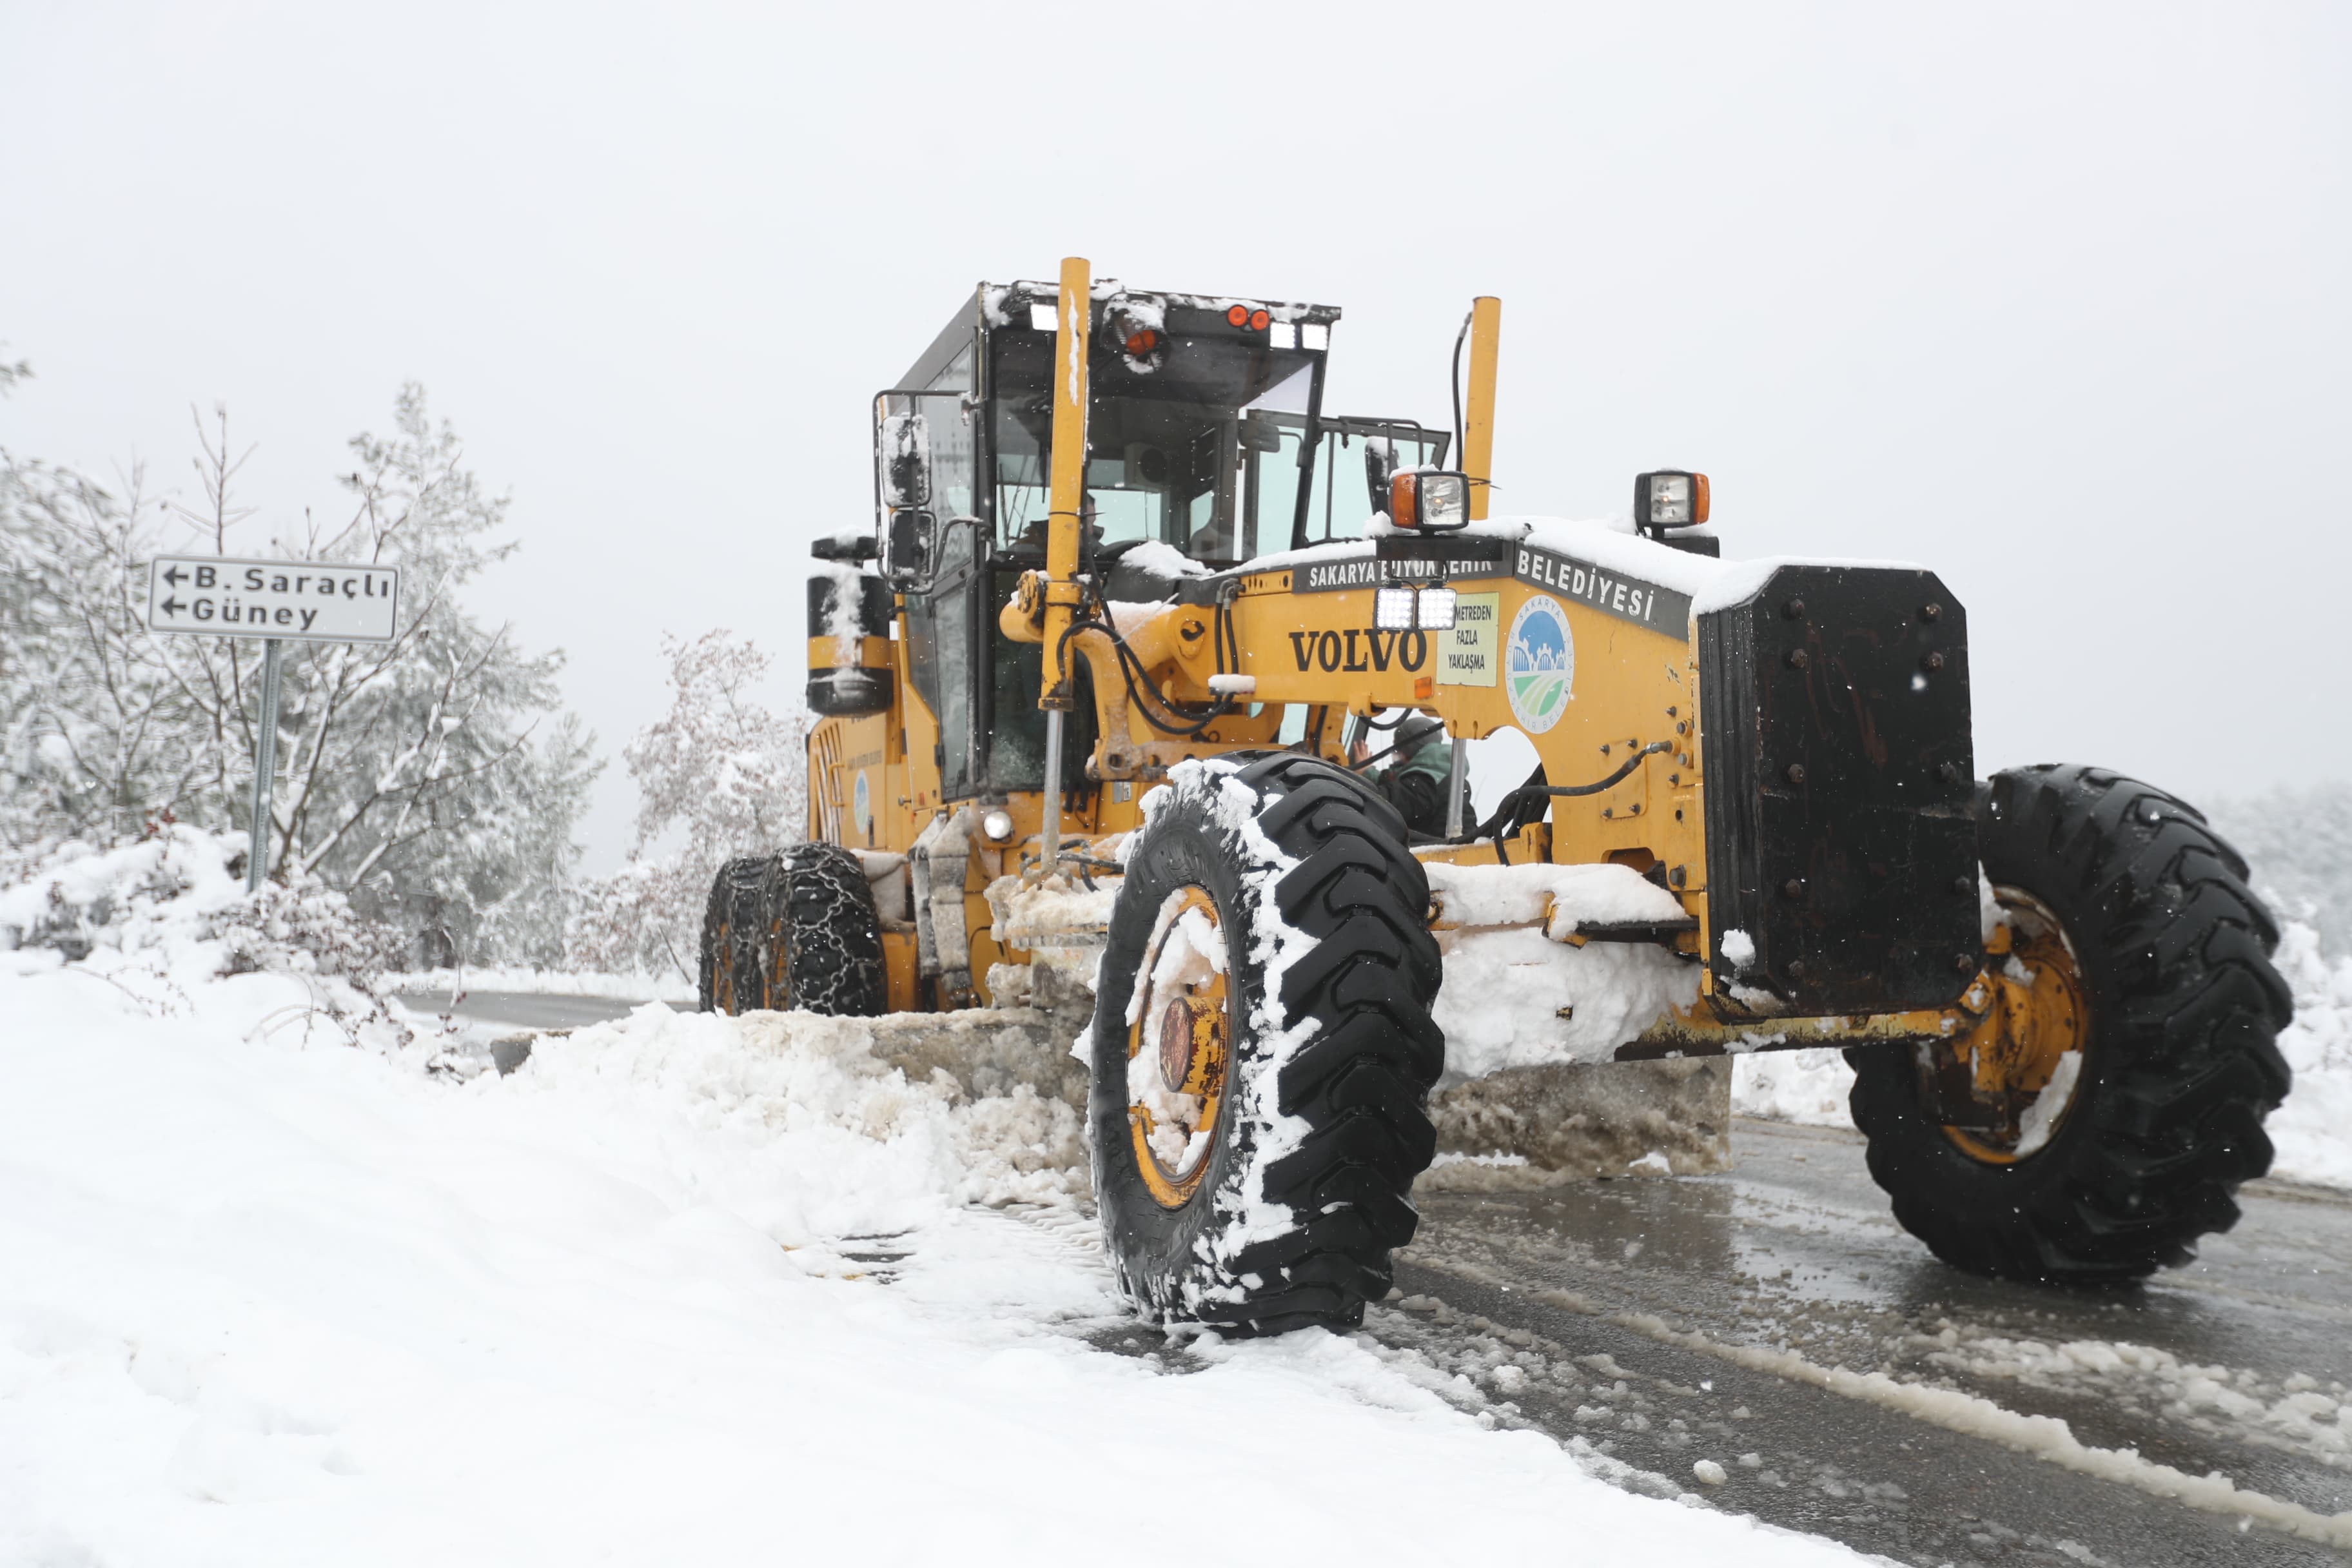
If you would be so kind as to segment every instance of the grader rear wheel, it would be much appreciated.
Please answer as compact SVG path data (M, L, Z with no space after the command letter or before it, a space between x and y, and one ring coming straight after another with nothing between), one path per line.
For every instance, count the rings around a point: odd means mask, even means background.
M700 1008L730 1014L789 1009L839 1016L875 1016L886 1010L887 992L880 931L869 886L855 853L835 845L807 842L777 856L740 858L726 863L717 875L709 896L700 946Z
M1409 1191L1435 1152L1425 1098L1443 1064L1444 1039L1428 1015L1441 976L1438 952L1424 924L1428 884L1394 809L1355 776L1314 758L1285 753L1239 767L1223 761L1180 763L1133 845L1111 921L1093 1026L1089 1131L1106 1242L1125 1292L1150 1317L1202 1321L1232 1333L1277 1332L1315 1324L1350 1325L1391 1286L1391 1249L1411 1239L1417 1219Z
M698 1009L734 1015L770 1008L784 986L780 862L774 856L736 858L724 863L715 877L707 903L699 951L698 973Z
M2246 884L2244 862L2185 804L2127 778L2079 767L2043 766L1996 774L1979 811L1979 853L2002 917L1987 945L1988 964L1960 1005L1979 1020L1967 1036L1916 1054L1885 1047L1852 1049L1853 1120L1867 1137L1871 1173L1892 1196L1896 1217L1948 1264L1987 1276L2066 1284L2120 1284L2191 1258L2197 1237L2234 1225L2236 1185L2267 1171L2272 1151L2261 1121L2284 1097L2291 1079L2273 1040L2292 1015L2289 993L2269 962L2276 928Z

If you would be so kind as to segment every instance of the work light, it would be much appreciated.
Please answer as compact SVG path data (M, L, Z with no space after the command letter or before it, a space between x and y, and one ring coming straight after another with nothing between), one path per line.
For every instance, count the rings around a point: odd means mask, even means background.
M1402 631L1414 629L1416 591L1409 586L1378 588L1375 597L1374 615L1375 628L1380 630Z
M1457 592L1450 587L1426 587L1418 591L1417 625L1423 630L1451 630L1455 625Z
M1468 506L1470 480L1459 472L1427 469L1399 471L1391 480L1391 520L1396 528L1444 532L1465 527L1469 520Z
M1709 483L1706 475L1689 471L1662 470L1637 475L1633 516L1640 531L1655 535L1666 529L1696 525L1708 521L1710 500Z

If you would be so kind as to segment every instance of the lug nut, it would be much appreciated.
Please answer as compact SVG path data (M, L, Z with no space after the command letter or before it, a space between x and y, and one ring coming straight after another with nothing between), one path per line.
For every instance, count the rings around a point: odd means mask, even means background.
M1806 648L1797 647L1790 650L1786 657L1786 662L1790 667L1800 669L1807 668L1810 662L1810 657Z
M1921 608L1920 615L1923 620L1932 622L1937 619L1942 612L1941 604L1935 602L1929 602Z
M1790 763L1785 771L1785 776L1790 784L1802 784L1806 778L1806 771L1802 763Z
M1930 651L1923 660L1923 667L1929 671L1939 671L1944 666L1945 661L1943 654L1939 651Z

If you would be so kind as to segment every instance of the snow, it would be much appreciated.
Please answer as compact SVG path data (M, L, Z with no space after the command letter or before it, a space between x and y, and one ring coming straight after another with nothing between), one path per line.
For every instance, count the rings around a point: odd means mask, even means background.
M1814 1125L1846 1127L1853 1125L1847 1104L1854 1076L1839 1047L1811 1047L1794 1050L1760 1051L1735 1056L1733 1066L1733 1106L1735 1114Z
M1564 941L1584 926L1672 921L1684 915L1679 900L1628 868L1612 865L1457 866L1424 863L1441 923L1436 934L1445 968L1432 1016L1447 1037L1446 1085L1508 1068L1606 1060L1664 1013L1696 1000L1696 968L1653 944L1598 942L1574 947Z
M2046 1145L2072 1099L2084 1058L2080 1050L2069 1050L2061 1056L2049 1079L2021 1117L2015 1152L2021 1159L2038 1152Z
M1442 925L1473 927L1548 922L1546 933L1557 942L1584 927L1679 921L1686 914L1680 900L1629 867L1612 864L1567 865L1456 866L1441 860L1423 862Z
M1158 575L1181 578L1207 576L1210 569L1185 554L1174 545L1160 541L1147 541L1129 546L1120 555L1121 563Z
M1925 571L1917 563L1884 559L1774 556L1724 563L1710 582L1694 596L1693 615L1730 608L1759 591L1776 571L1784 566L1834 567L1870 570Z
M2330 961L2323 952L2318 933L2310 925L2296 921L2285 924L2274 961L2294 992L2296 1015L2277 1042L2295 1077L2290 1098L2264 1124L2276 1150L2272 1173L2276 1178L2352 1191L2352 956L2338 955Z
M1752 937L1742 929L1733 928L1723 934L1719 946L1723 958L1731 964L1735 973L1746 971L1755 962L1756 951Z
M1220 1527L1267 1556L1537 1561L1570 1537L1590 1563L1813 1564L1857 1560L1833 1544L1615 1489L1548 1436L1482 1425L1487 1396L1414 1353L1324 1331L1249 1342L1167 1341L1123 1317L1078 1205L1075 1114L1028 1094L975 1100L883 1067L858 1020L678 1014L659 1004L543 1047L518 1074L457 1082L422 1072L416 1053L262 1024L307 978L262 973L208 978L183 942L178 999L135 998L88 962L23 952L0 972L0 1561L63 1563L765 1563L779 1559L1034 1563L1082 1561L1133 1531L1133 1497L1214 1457ZM1366 1508L1365 1498L1410 1498L1428 1506Z
M1559 1063L1605 1061L1659 1017L1697 998L1697 968L1654 944L1594 942L1578 949L1552 940L1538 927L1525 926L1437 931L1444 977L1431 1016L1446 1036L1445 1086L1507 1068Z

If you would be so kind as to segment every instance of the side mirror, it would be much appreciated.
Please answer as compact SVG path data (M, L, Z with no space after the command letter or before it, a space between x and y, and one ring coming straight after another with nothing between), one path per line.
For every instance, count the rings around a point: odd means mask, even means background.
M893 577L913 582L928 576L935 531L935 520L930 512L916 510L895 510L890 518L887 570Z
M930 500L930 464L926 420L919 413L887 416L881 421L877 446L883 504L893 509L924 507Z

